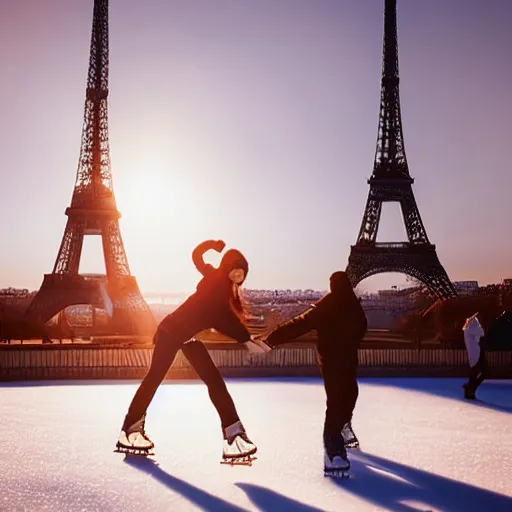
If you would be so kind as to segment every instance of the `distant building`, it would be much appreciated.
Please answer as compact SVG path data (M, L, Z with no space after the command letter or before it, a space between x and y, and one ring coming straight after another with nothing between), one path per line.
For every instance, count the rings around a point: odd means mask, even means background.
M453 284L457 292L462 295L466 294L470 294L478 291L479 289L478 281L454 281Z
M378 290L378 295L381 296L385 297L386 296L394 296L398 294L398 290L394 289L388 289L384 290Z
M3 297L23 297L29 295L30 293L28 289L21 289L10 287L8 288L0 289L0 296Z

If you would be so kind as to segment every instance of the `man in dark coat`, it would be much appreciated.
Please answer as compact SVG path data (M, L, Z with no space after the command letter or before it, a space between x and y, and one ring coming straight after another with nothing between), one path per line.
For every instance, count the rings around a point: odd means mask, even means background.
M324 440L326 468L333 464L341 469L348 469L350 465L347 458L345 446L358 448L359 444L351 426L351 419L358 395L356 372L358 364L358 349L367 329L367 320L363 309L345 272L339 271L330 276L330 292L308 310L273 330L263 341L273 348L293 340L311 330L316 330L318 335L317 347L319 364L322 372L327 399L323 438ZM333 462L334 457L341 457L342 461L338 460Z

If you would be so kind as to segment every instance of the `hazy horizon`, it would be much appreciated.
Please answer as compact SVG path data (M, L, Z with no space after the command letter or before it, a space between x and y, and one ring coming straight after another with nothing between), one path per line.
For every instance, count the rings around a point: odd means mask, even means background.
M114 188L121 219L121 231L130 266L142 291L190 293L200 278L191 261L191 249L205 238L224 239L229 247L238 247L249 259L250 271L246 286L253 289L327 289L329 274L346 266L350 245L355 243L365 207L376 144L379 107L384 0L260 0L254 3L235 0L147 0L143 6L133 0L110 0L110 68L109 127ZM512 138L512 69L510 65L512 5L508 0L466 0L413 2L397 1L401 104L405 146L416 199L428 235L451 279L496 283L512 275L512 239L508 222L512 215L509 145ZM93 1L21 0L4 5L0 28L0 58L5 74L0 89L4 102L0 139L2 198L0 287L39 288L44 274L52 271L66 223L64 210L71 202L79 154L91 30ZM401 241L406 236L397 204L384 204L378 241ZM86 237L80 272L104 273L99 237ZM404 283L403 277L385 274L363 281L362 287L371 291Z

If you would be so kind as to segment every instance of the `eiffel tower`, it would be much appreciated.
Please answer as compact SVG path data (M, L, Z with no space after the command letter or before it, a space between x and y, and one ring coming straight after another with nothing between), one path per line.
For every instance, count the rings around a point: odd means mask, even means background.
M110 316L109 329L112 333L135 334L150 334L155 328L154 318L141 294L135 277L131 275L120 232L118 220L121 215L117 208L113 190L109 147L107 102L108 94L109 47L108 42L108 0L95 0L81 147L76 180L70 207L65 212L68 218L64 234L52 273L45 275L42 285L27 310L26 316L27 320L40 323L46 322L69 305L86 304L106 309ZM106 276L79 275L79 264L85 235L100 235L102 239Z
M380 273L391 272L404 273L424 283L432 294L441 300L458 295L437 255L435 245L430 243L416 203L412 188L414 180L410 175L404 148L399 93L399 78L396 12L396 0L385 0L382 74L381 79L381 95L377 145L372 176L368 179L369 193L357 242L351 248L346 271L354 287L367 277ZM382 208L382 202L400 202L408 242L390 243L377 243L376 240Z

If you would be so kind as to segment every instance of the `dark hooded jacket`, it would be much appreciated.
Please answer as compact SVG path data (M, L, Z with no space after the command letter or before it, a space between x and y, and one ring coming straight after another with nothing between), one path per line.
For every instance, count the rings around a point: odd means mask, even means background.
M367 329L367 320L363 309L349 282L345 277L339 278L340 272L331 275L331 291L304 313L283 324L270 333L266 342L273 347L292 341L298 337L312 330L316 330L318 337L317 346L321 360L335 360L340 364L357 365L357 351Z
M196 291L181 305L172 313L164 318L160 324L158 330L164 331L185 341L191 338L202 330L213 328L225 335L240 342L246 342L250 340L250 333L236 313L231 303L233 298L233 284L228 275L233 268L243 268L247 274L248 268L246 260L238 251L232 250L227 252L226 256L218 269L204 263L202 255L214 246L208 241L201 244L194 250L193 259L198 269L204 276L197 286Z

